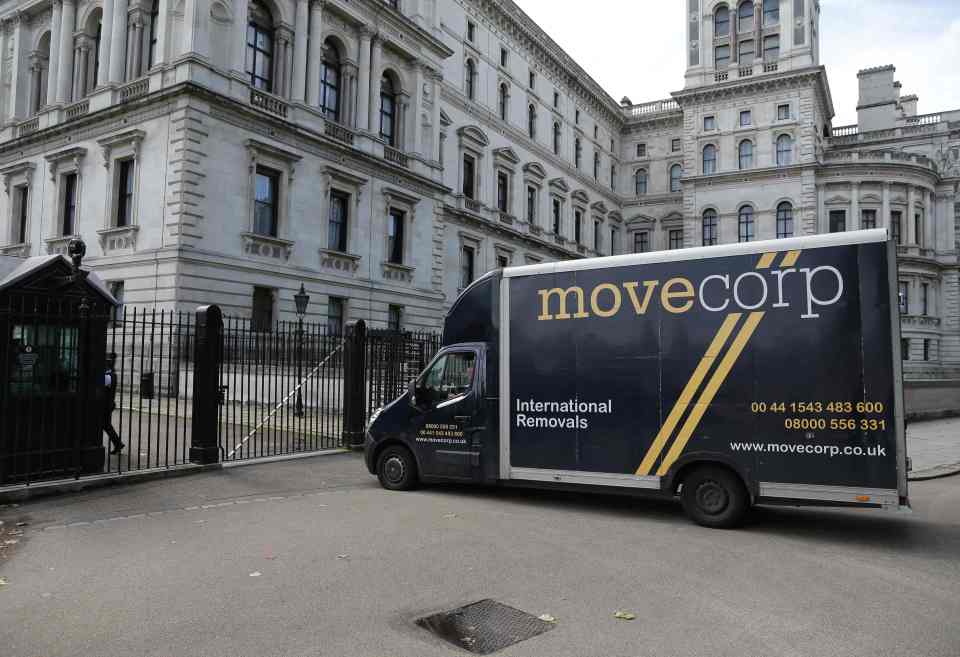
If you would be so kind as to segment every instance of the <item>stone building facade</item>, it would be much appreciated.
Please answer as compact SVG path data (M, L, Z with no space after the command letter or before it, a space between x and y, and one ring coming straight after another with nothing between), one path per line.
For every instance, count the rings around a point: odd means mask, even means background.
M261 327L294 316L293 296L302 282L312 297L308 315L337 329L350 318L407 329L436 327L461 288L478 275L498 266L886 225L897 234L909 376L960 376L960 288L957 244L960 239L960 111L918 116L916 96L903 95L891 66L861 71L857 126L834 127L830 87L819 54L819 3L815 0L685 0L686 72L683 88L668 99L642 103L617 102L510 0L0 0L0 252L23 255L62 251L73 235L88 241L88 261L128 304L183 309L215 301L229 314L249 316Z

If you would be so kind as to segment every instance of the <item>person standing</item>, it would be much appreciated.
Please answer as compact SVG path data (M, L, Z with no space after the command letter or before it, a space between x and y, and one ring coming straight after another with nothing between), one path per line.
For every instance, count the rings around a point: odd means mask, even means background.
M112 447L109 454L119 454L125 446L112 424L112 415L115 408L116 380L115 368L116 353L110 352L106 358L106 366L104 378L105 392L105 397L103 423L103 429L107 434L110 440Z

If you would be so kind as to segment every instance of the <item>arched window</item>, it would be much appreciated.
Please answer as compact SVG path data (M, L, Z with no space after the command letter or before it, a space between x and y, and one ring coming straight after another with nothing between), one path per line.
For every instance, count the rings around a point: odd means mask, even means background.
M681 181L682 169L679 164L675 164L670 169L670 192L681 192Z
M396 92L393 84L389 76L385 75L381 78L380 93L380 136L390 147L396 147L395 127L396 119Z
M646 169L638 169L635 174L635 191L637 196L644 195L647 193L647 185L648 177Z
M730 23L730 13L728 7L724 6L720 6L715 9L714 16L714 36L725 36L729 35Z
M742 170L752 168L753 164L753 143L749 140L744 140L740 142L738 149L738 157L739 169Z
M717 151L716 146L712 144L707 144L703 150L703 174L711 174L716 173L717 165Z
M754 3L750 0L746 0L739 5L738 14L738 31L743 32L752 31L754 24Z
M249 7L247 33L246 64L246 72L249 77L251 86L267 92L272 92L273 66L273 22L271 14L264 5L256 0L251 0Z
M763 26L779 24L780 17L779 10L780 0L763 0Z
M508 87L506 83L502 83L499 87L499 95L498 102L500 119L507 122L508 116Z
M530 139L535 139L536 135L536 107L531 103L528 107L528 135Z
M792 153L793 143L792 138L788 135L785 134L778 137L776 143L776 161L778 166L786 166L792 164Z
M328 39L324 44L322 55L323 55L320 85L320 108L325 117L334 121L339 121L340 97L341 63L339 53L335 44Z
M559 155L561 146L560 142L561 138L561 130L559 122L554 122L553 127L553 150L554 154Z
M718 216L716 210L708 209L703 212L702 229L702 242L704 246L711 246L718 244Z
M755 228L753 208L750 206L743 206L739 211L738 222L739 242L750 242L754 240L755 234Z
M792 237L794 233L793 220L793 208L790 202L781 202L777 207L777 238L787 238Z
M157 33L157 26L159 14L159 0L153 0L149 18L149 29L148 64L148 69L152 68L159 59L157 50L158 46Z
M574 148L575 152L575 166L578 170L581 166L582 150L581 141L578 136L575 140L575 144Z
M474 62L470 59L467 59L465 69L466 96L471 100L475 100L476 76L476 70Z

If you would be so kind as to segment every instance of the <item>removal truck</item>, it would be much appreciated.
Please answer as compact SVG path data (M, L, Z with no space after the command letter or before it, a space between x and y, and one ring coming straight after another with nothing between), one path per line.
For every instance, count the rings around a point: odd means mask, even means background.
M367 467L387 489L408 489L420 482L447 481L575 489L679 497L688 516L703 526L736 526L753 504L823 505L894 508L909 507L895 246L882 229L510 267L490 272L464 289L445 318L441 350L403 396L372 414L365 445Z

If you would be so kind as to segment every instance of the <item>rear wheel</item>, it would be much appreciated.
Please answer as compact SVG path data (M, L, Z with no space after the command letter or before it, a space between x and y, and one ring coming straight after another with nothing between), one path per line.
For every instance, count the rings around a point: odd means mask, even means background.
M377 475L382 486L389 490L409 490L415 487L418 482L416 463L412 454L406 447L395 445L386 448L380 455L377 464Z
M750 506L749 497L743 484L735 474L724 468L713 466L703 466L693 470L682 480L681 500L686 513L695 523L712 528L729 528L738 526L742 523Z

